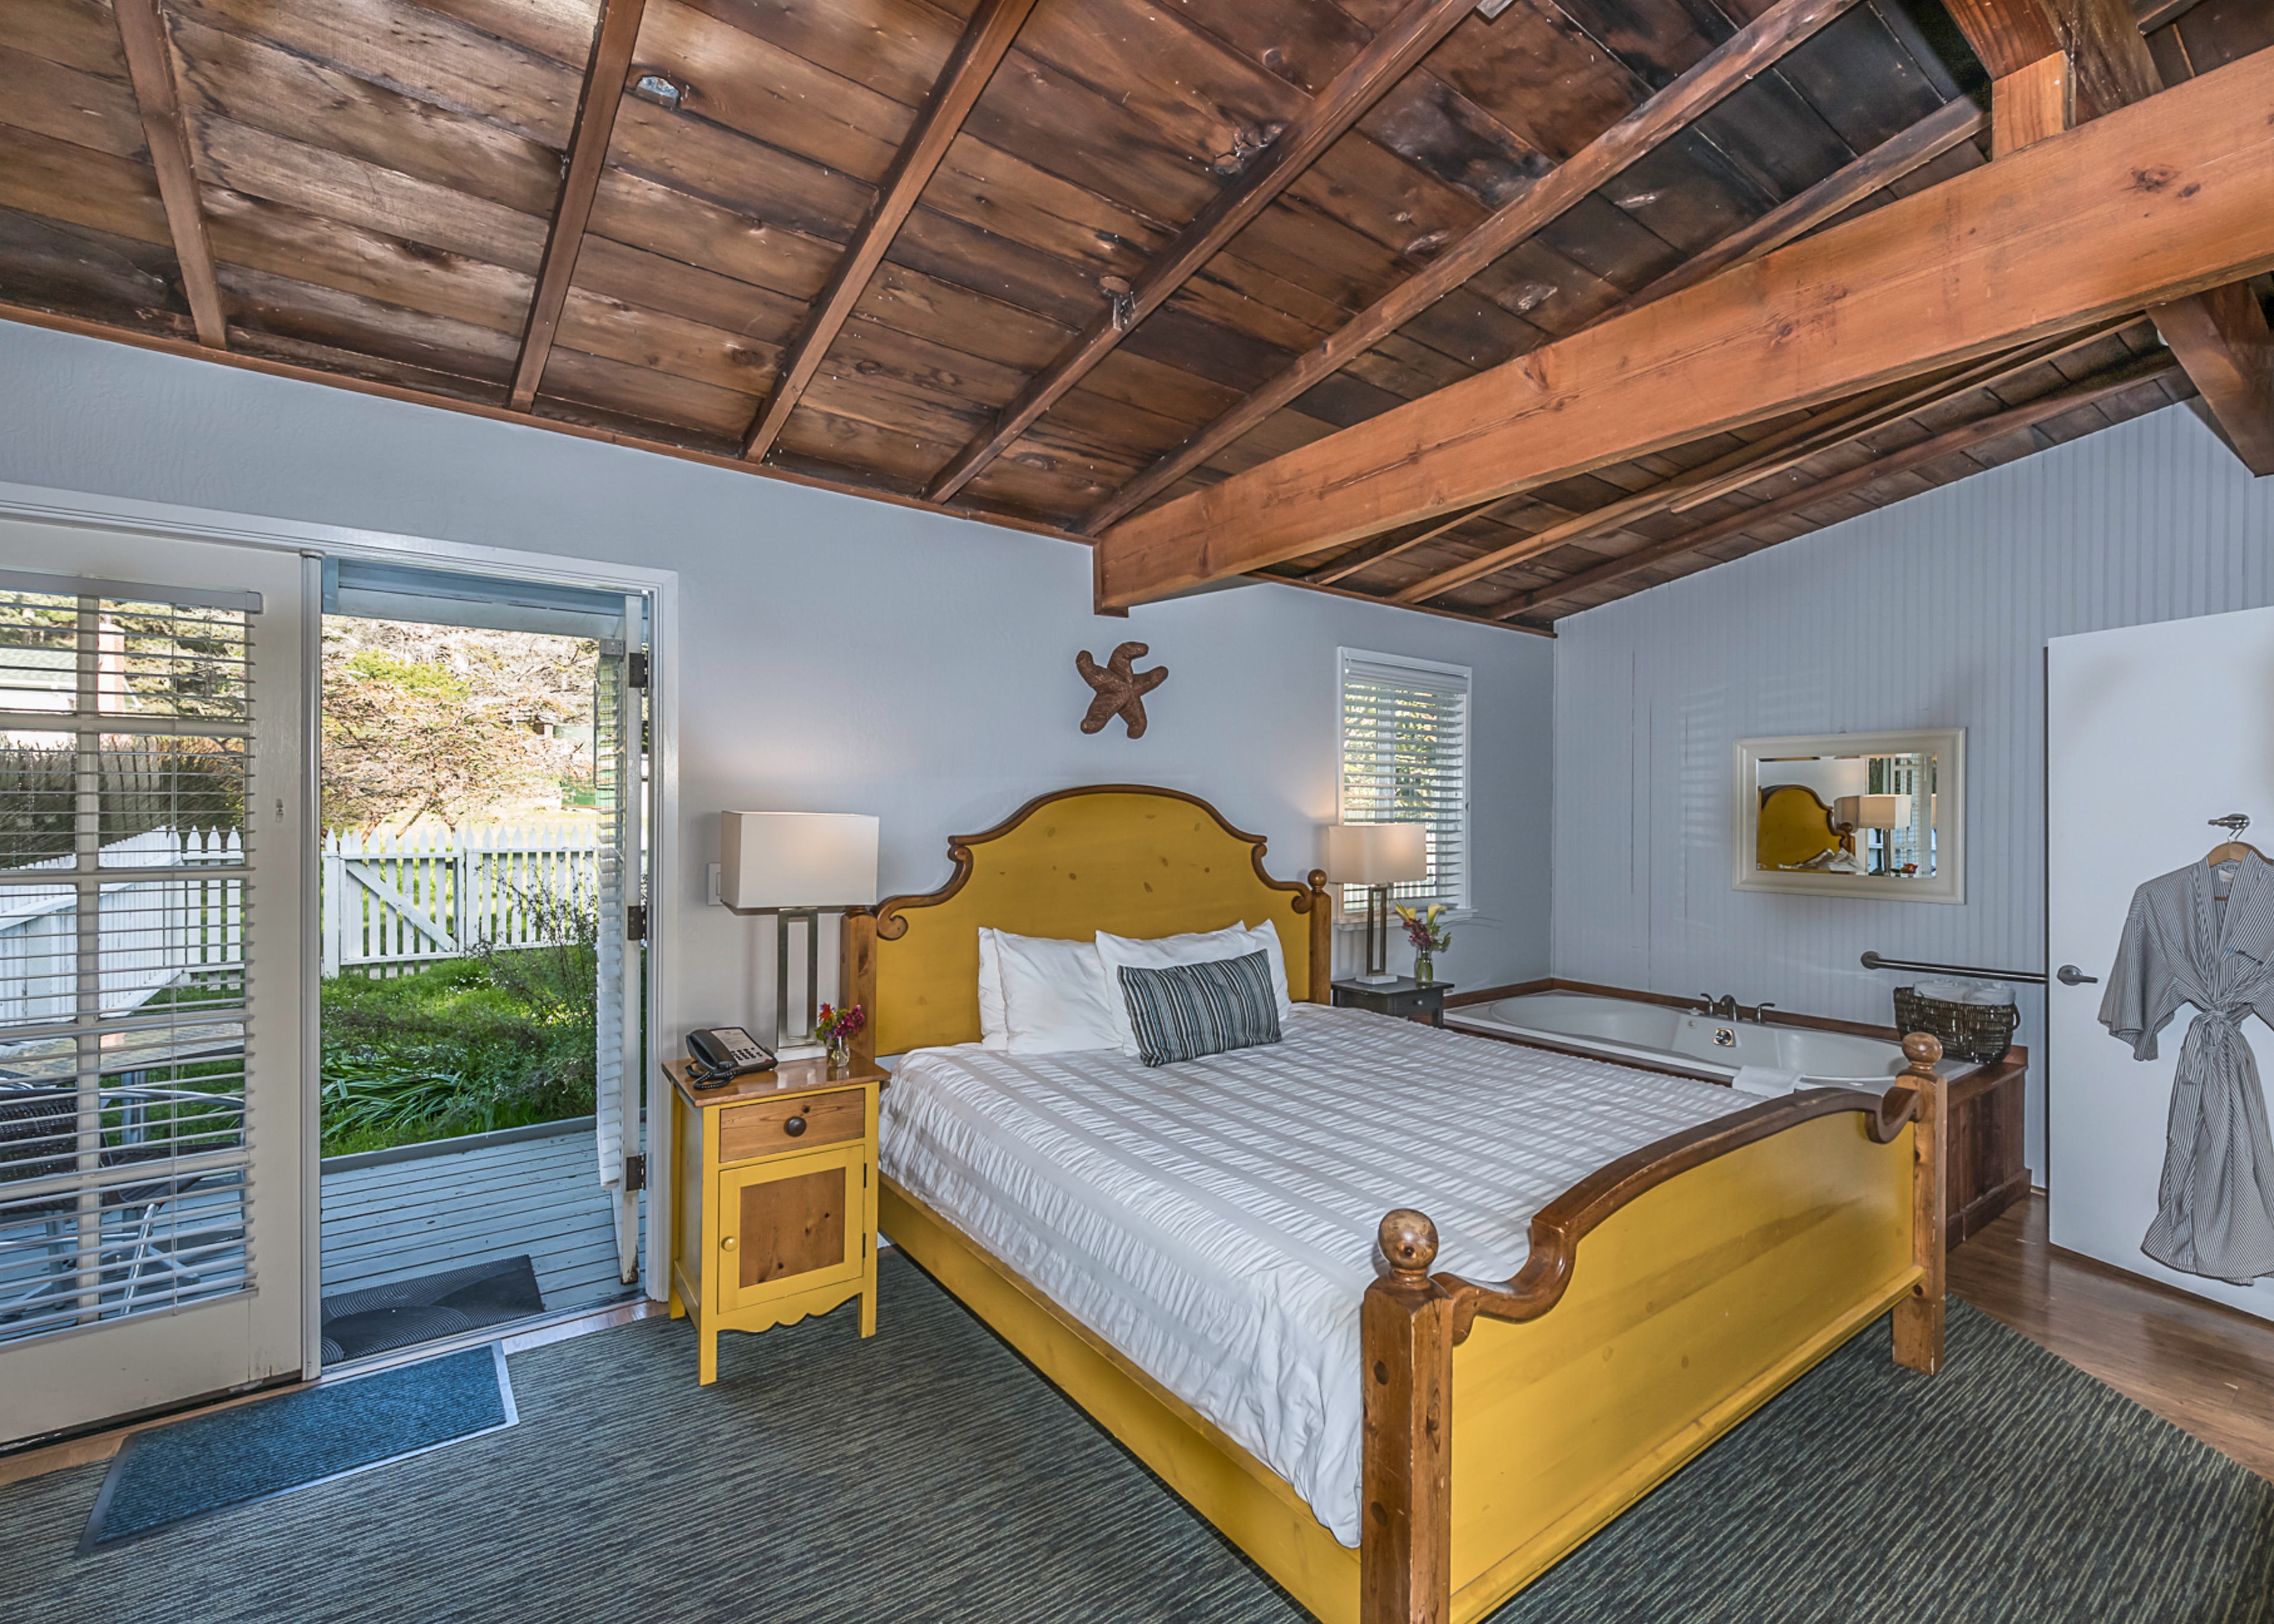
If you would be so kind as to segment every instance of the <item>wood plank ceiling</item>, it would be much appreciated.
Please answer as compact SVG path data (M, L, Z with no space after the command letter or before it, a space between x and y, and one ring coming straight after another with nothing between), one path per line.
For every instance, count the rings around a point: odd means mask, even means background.
M2039 4L2083 67L2141 49L2118 10L2121 49L2092 55L2114 0L1513 0L1488 18L1464 0L4 0L0 24L0 315L172 347L1080 538L1989 161L1988 83L2032 49L2006 12ZM1272 577L1525 629L2170 403L2204 391L2236 423L2255 389L2264 281L2159 313L2120 321L1271 566ZM2274 44L2274 0L2135 0L2151 69L2047 94L2127 101ZM2024 102L2000 79L2001 142Z

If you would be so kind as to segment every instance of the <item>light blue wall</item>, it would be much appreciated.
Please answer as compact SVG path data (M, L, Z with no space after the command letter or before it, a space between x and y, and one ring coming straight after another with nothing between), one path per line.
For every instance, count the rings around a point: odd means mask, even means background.
M1727 991L1809 1012L1886 1023L1896 975L1861 969L1860 953L2037 971L2044 959L2044 650L2049 636L2274 604L2274 480L2255 481L2186 408L2163 411L1561 622L1556 653L1554 969L1562 976L1677 994ZM1968 902L1959 906L1793 897L1733 890L1729 854L1731 747L1737 737L1954 726L1968 728ZM2033 1078L2029 1155L2043 1177L2042 1079ZM2043 1034L2043 996L2024 996L2022 1042Z
M1463 927L1440 973L1475 985L1543 974L1547 960L1551 645L1544 640L1282 588L1257 585L1140 610L1127 621L1091 616L1088 552L1082 546L512 425L0 322L0 480L674 569L682 576L681 873L662 876L684 902L674 1002L684 1023L768 1019L758 981L760 922L703 906L703 865L715 856L715 811L727 808L869 811L882 817L885 890L928 890L946 877L945 837L989 826L1033 793L1082 782L1138 781L1183 788L1212 800L1235 823L1269 835L1275 873L1298 875L1316 861L1316 827L1335 813L1335 652L1340 643L1472 665L1476 687L1476 921ZM1172 675L1148 701L1152 726L1141 741L1076 731L1090 694L1072 667L1077 649L1103 655L1122 639L1143 640Z

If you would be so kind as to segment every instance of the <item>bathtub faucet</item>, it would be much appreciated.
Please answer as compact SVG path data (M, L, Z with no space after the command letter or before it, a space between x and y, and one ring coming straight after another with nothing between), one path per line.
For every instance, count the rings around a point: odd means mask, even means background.
M1702 1013L1710 1018L1735 1021L1737 1018L1738 1005L1734 995L1723 995L1718 999L1701 994Z

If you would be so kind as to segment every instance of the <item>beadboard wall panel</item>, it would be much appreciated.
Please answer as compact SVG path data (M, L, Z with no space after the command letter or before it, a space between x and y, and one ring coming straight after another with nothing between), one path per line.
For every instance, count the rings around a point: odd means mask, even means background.
M1860 953L2031 971L2044 969L2044 647L2051 636L2274 604L2274 479L2255 481L2187 408L2173 408L1559 622L1555 659L1552 959L1556 975L1675 994L1719 993L1849 1019L1891 1020L1891 987L1916 978L1862 969ZM1968 729L1968 901L1956 906L1740 892L1730 885L1730 775L1736 737L1929 727ZM2043 1177L2043 1078L2030 1078L2029 1164ZM2022 988L2021 1041L2037 1045L2044 1029L2044 992ZM2274 828L2273 807L2247 809Z

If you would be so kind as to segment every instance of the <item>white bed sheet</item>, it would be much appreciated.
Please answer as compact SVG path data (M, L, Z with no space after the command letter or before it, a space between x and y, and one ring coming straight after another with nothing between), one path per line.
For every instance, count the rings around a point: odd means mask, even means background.
M1441 1233L1440 1267L1480 1279L1506 1279L1525 1262L1532 1214L1587 1173L1656 1139L1754 1103L1724 1087L1457 1034L1355 1011L1297 1004L1280 1044L1151 1070L1112 1050L1018 1056L969 1044L911 1053L882 1099L882 1164L885 1173L961 1229L1285 1478L1344 1545L1358 1545L1360 1470L1359 1313L1380 1216L1397 1206L1426 1210Z

